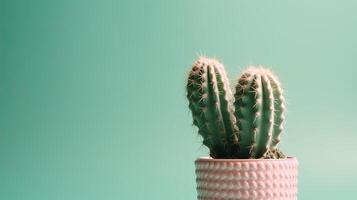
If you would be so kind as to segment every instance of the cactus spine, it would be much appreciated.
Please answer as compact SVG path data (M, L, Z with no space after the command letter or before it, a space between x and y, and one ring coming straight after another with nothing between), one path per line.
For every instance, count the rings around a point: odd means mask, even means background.
M277 148L283 128L284 118L284 100L281 87L275 76L269 71L260 67L248 67L237 80L234 97L230 89L228 79L224 69L223 65L216 60L203 57L200 57L194 64L189 74L187 85L187 96L193 117L193 124L199 128L199 133L203 138L203 144L207 146L210 150L210 156L214 158L281 158L285 156Z

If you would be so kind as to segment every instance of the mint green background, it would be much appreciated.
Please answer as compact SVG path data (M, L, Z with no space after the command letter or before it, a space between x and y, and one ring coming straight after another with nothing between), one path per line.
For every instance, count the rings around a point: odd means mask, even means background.
M207 149L202 147L195 128L191 126L191 117L187 105L184 88L186 72L198 55L216 56L225 64L231 79L247 64L266 64L277 73L284 84L288 105L286 133L283 139L282 149L289 155L297 156L300 162L299 199L352 199L356 197L357 176L356 141L357 118L356 93L357 77L357 28L356 1L227 1L98 1L39 1L0 0L0 199L15 200L83 200L145 199L196 200L194 169L193 160L207 153Z

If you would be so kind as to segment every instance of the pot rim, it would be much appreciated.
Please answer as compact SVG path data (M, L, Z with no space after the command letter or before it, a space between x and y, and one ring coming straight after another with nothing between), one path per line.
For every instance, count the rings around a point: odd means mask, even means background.
M215 159L211 157L207 156L203 156L196 159L196 162L270 162L289 161L297 161L297 159L296 157L288 156L286 158L278 159Z

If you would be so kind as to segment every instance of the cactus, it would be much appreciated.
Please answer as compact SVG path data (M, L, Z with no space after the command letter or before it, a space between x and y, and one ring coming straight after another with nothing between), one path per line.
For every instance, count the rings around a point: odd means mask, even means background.
M257 68L251 67L244 71L235 87L236 91L233 97L226 73L222 64L216 60L204 57L200 57L193 65L188 77L187 88L187 97L189 101L189 107L192 112L193 118L193 124L198 127L198 131L203 139L203 144L210 149L210 156L214 158L281 158L286 156L277 148L283 128L284 116L284 99L282 95L282 90L275 76L269 71L262 68Z
M282 90L277 79L270 71L263 68L249 67L242 74L238 79L238 82L235 88L235 102L234 102L238 125L240 132L240 140L239 144L240 150L240 157L245 158L258 158L263 157L274 158L285 157L277 148L277 145L280 141L280 136L283 130L284 114L285 107L284 104L284 98L282 95Z
M191 109L193 116L193 122L199 129L199 133L203 138L203 144L207 146L210 150L210 156L214 158L235 158L238 152L238 128L236 124L236 119L234 115L233 96L229 86L229 83L222 64L221 64L216 60L202 57L196 62L195 62L189 74L187 86L187 97L189 100L189 108Z

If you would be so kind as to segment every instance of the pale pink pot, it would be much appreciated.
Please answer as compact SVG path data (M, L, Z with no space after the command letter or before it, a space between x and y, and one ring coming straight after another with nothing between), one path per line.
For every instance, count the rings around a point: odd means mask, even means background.
M297 200L297 190L298 162L296 158L291 157L284 159L214 159L207 157L203 157L195 160L196 172L196 176L198 200Z

